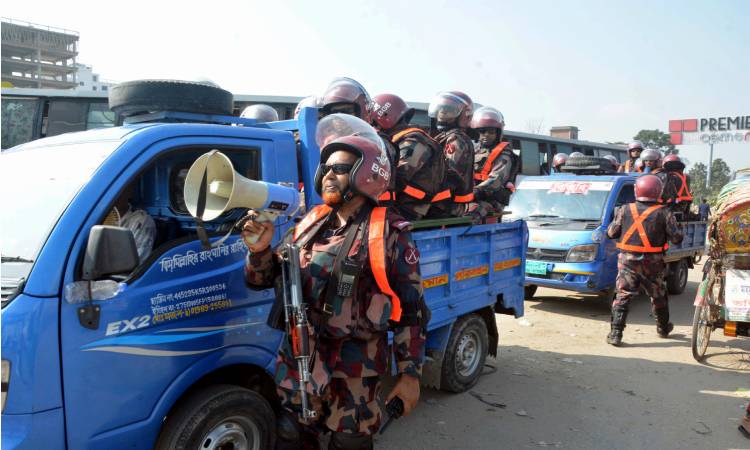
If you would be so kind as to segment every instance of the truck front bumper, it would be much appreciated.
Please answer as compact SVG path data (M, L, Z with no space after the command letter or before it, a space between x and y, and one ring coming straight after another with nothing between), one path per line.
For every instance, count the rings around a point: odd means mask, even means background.
M1 438L3 450L20 449L36 450L41 449L65 449L65 435L63 426L64 420L62 407L32 414L2 414L2 425Z
M580 263L548 262L546 274L534 274L526 273L525 278L525 285L534 285L558 289L587 293L600 293L608 288L601 285L599 273L602 273L603 265L602 261L592 261L594 262Z

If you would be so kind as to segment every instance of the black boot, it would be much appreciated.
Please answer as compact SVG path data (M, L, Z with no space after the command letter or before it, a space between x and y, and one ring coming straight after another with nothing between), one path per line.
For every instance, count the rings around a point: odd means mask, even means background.
M622 341L623 333L626 323L628 312L628 308L625 306L613 306L611 314L611 330L607 337L607 343L614 346L620 346Z
M657 332L660 338L668 338L670 332L674 329L674 325L669 321L669 310L667 306L653 310L654 316L656 320L657 326Z

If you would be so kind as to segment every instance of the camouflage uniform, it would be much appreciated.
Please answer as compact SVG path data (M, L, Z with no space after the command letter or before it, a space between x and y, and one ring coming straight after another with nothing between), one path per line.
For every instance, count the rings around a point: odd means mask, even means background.
M390 357L387 334L389 329L394 331L393 347L398 373L419 378L424 357L425 335L424 324L430 315L424 304L419 264L419 255L409 230L409 222L389 210L387 217L386 242L386 268L390 286L399 297L403 311L401 321L395 324L389 320L392 308L391 299L380 291L368 263L364 264L354 295L349 297L333 296L333 314L324 315L322 308L334 260L350 227L355 226L353 218L336 230L328 219L316 236L300 249L301 278L311 326L310 345L315 351L311 364L312 383L308 386L312 407L319 412L317 422L305 428L308 435L322 429L347 433L371 435L380 428L381 414L377 401L381 377L387 373ZM299 413L301 404L297 368L289 340L283 338L276 364L277 390L285 409ZM268 249L256 254L249 254L245 270L246 281L252 287L266 287L272 284L278 272L276 256ZM367 260L367 241L358 237L351 246L349 257ZM363 252L359 253L364 240Z
M419 220L426 216L432 205L429 198L440 192L445 188L446 166L441 149L437 143L428 136L417 131L407 132L398 142L399 158L396 173L396 190L398 194L397 210L408 220ZM408 186L414 187L426 193L428 197L420 200L402 192Z
M462 129L455 128L436 134L435 139L443 148L447 164L447 184L454 195L462 196L472 194L474 186L474 174L473 170L474 154L474 148L473 143L467 134ZM452 201L443 201L435 204L428 213L429 218L459 217L465 214L466 208L466 203L459 203Z
M678 200L679 193L682 187L682 181L677 172L671 171L666 171L659 175L664 185L663 195L662 197L669 206L673 213L677 214L679 219L683 221L689 220L689 212L692 201L682 200ZM687 174L685 177L688 191L689 193L690 178Z
M627 160L622 164L620 166L618 170L619 173L635 172L635 163L638 158L630 158Z
M669 315L667 295L665 282L666 266L662 252L638 252L621 249L618 258L618 273L616 281L617 294L612 306L612 331L619 331L620 338L625 325L631 299L643 289L650 298L653 311L657 321L657 329L661 336L669 323ZM651 246L663 249L668 240L677 245L683 240L683 234L669 208L661 206L643 220L643 229ZM629 203L619 208L616 212L614 221L609 225L607 232L609 238L619 239L618 245L645 246L638 232L628 233L634 222ZM652 203L636 202L635 204L639 215L643 215L644 211L655 204Z
M474 189L475 201L469 204L467 212L470 215L483 218L493 213L502 213L504 207L509 203L511 192L505 185L509 182L514 182L517 171L516 157L511 150L510 144L506 143L501 154L492 163L492 167L484 180L481 174L492 152L488 149L479 146L475 151L474 162L475 182L479 182Z

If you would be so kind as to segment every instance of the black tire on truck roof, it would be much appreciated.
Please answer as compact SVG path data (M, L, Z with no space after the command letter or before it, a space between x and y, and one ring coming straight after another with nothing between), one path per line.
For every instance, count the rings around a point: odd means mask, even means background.
M233 114L233 97L232 93L221 88L204 82L198 82L175 80L136 80L118 84L110 88L109 95L109 106L111 110L125 117L157 111L172 111L207 114L229 115Z
M580 157L573 157L568 159L562 169L565 172L571 172L573 173L583 171L591 171L605 174L608 173L615 173L612 164L608 159L600 157L587 155Z

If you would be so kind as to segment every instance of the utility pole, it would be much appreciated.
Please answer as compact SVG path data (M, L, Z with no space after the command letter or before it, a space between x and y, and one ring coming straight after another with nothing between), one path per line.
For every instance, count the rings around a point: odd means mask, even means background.
M711 181L712 164L713 160L713 153L714 145L713 140L711 140L709 146L710 144L709 162L707 170L706 185L706 189L710 191Z

